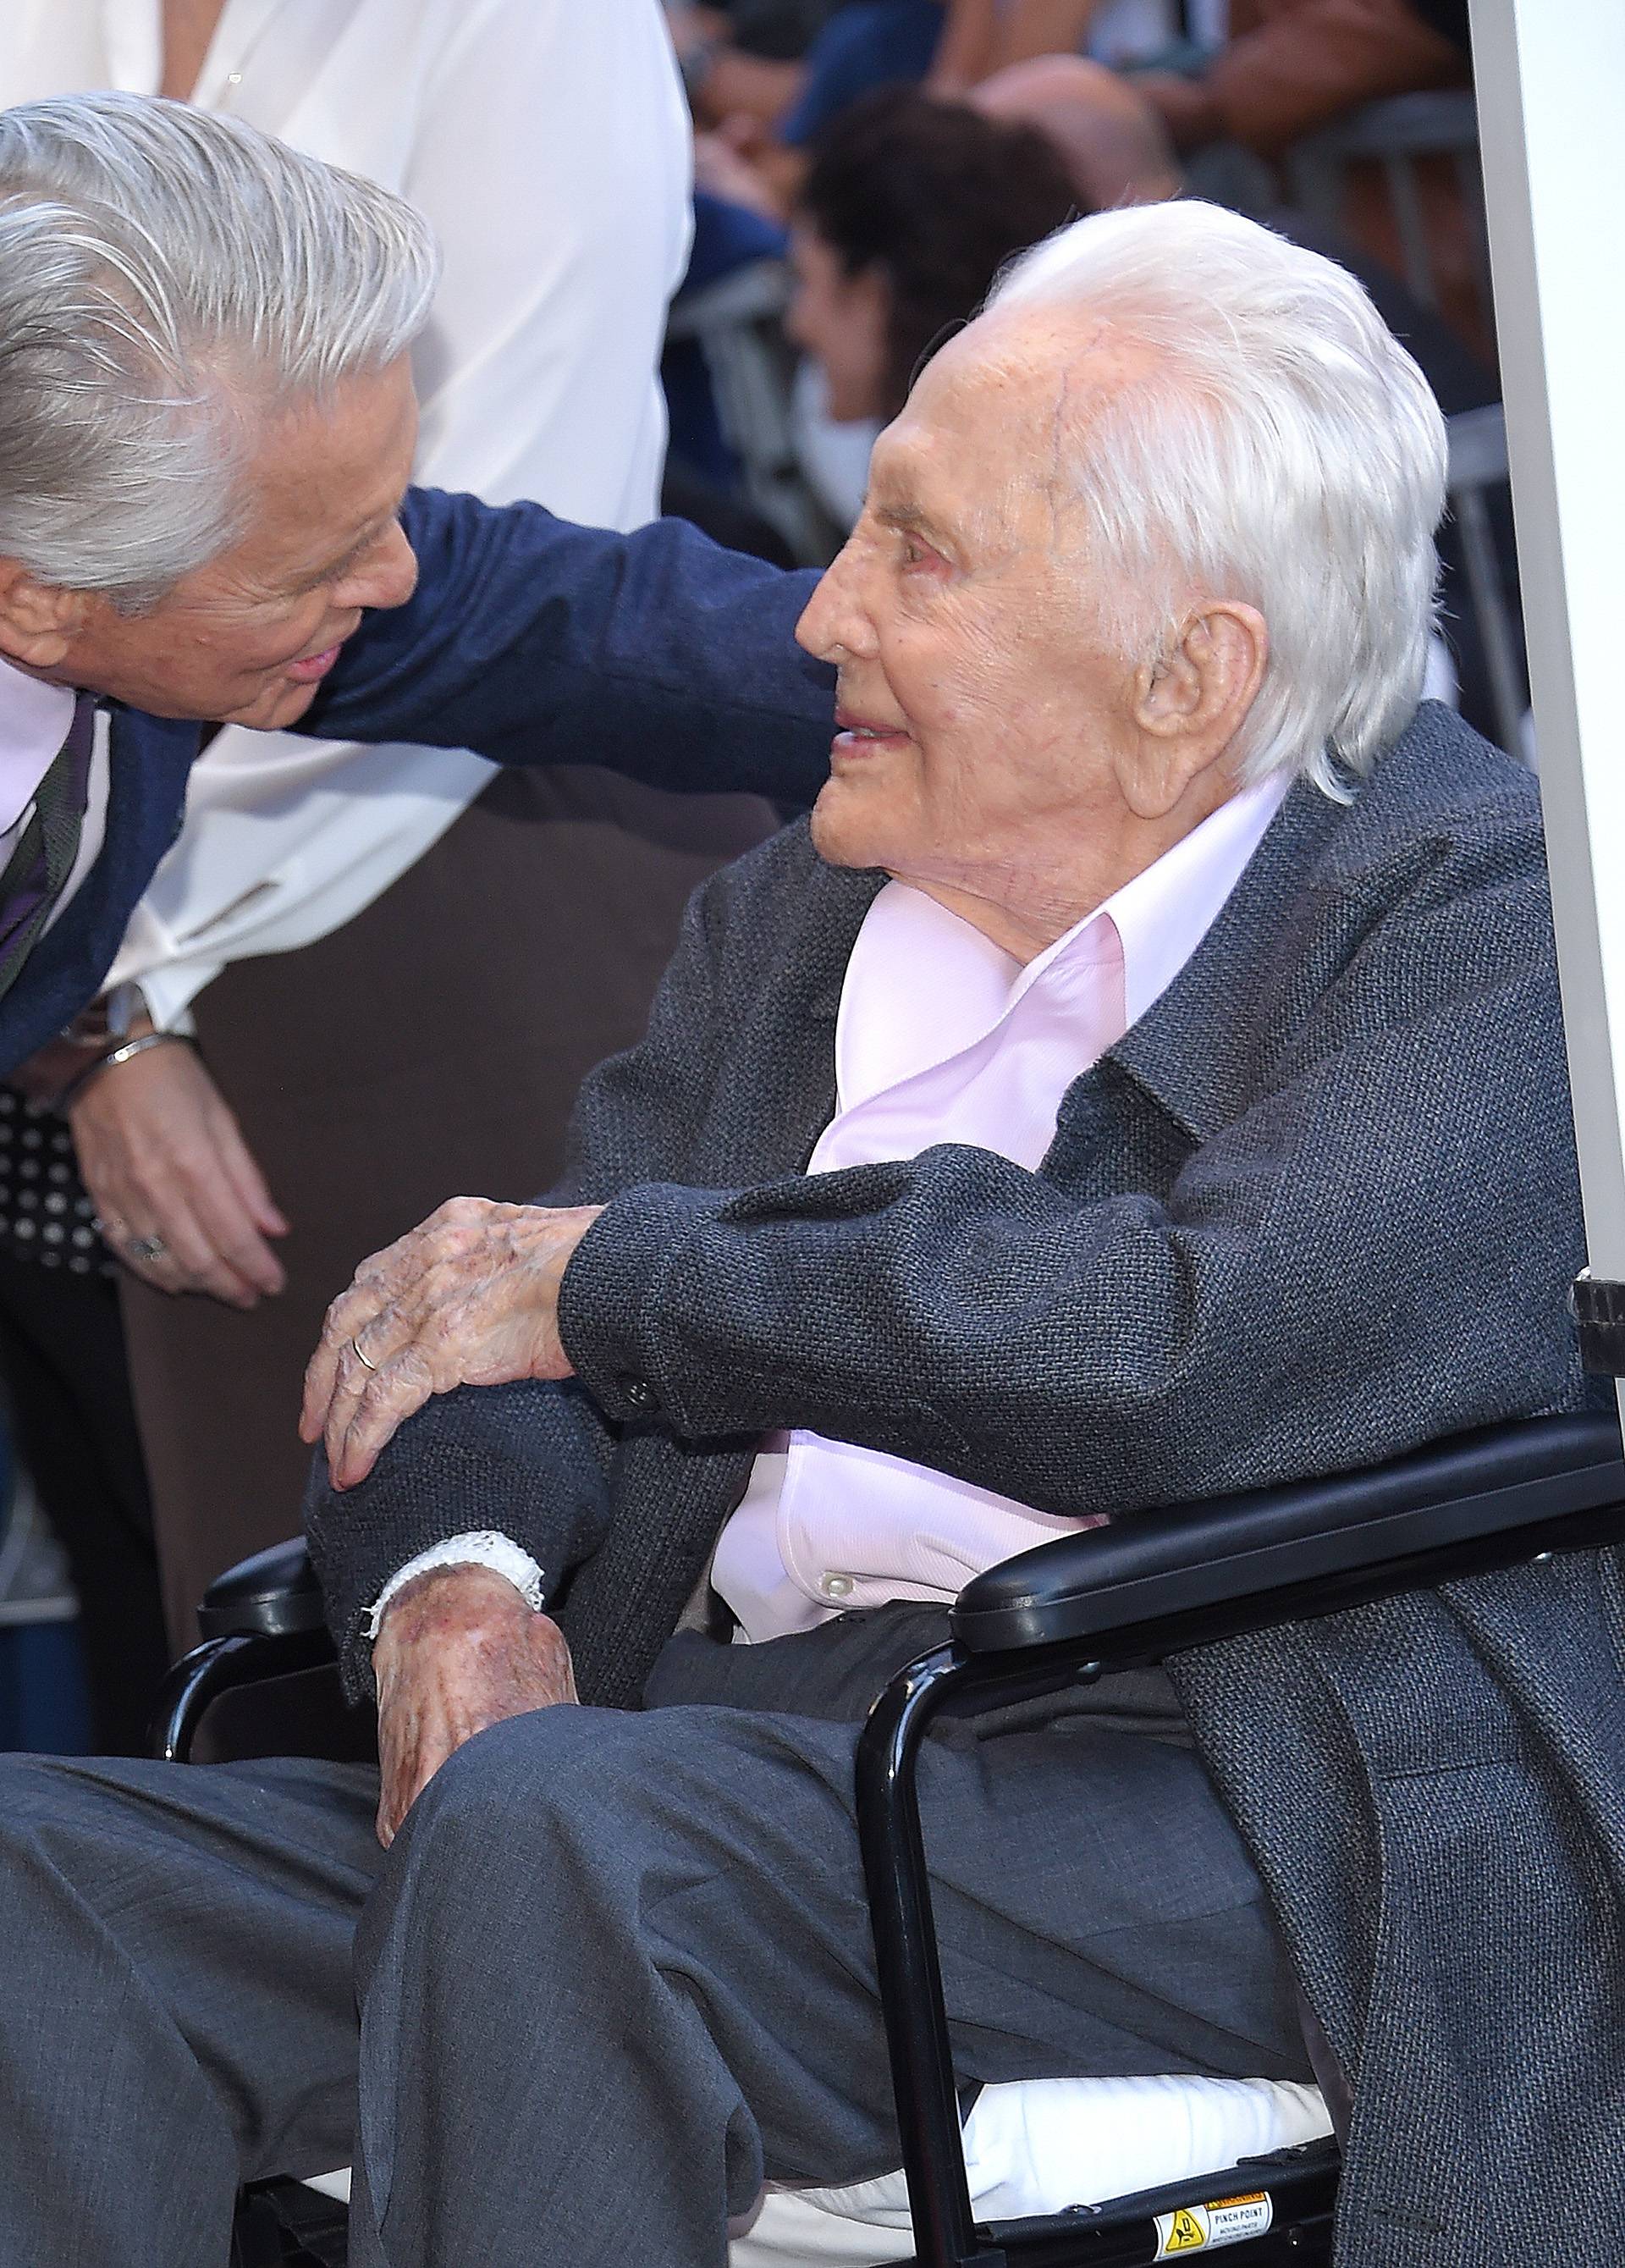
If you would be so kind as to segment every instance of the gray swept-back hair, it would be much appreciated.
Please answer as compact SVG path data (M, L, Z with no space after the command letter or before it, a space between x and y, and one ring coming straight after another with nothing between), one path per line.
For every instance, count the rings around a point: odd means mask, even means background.
M1067 476L1088 510L1092 579L1107 593L1107 627L1128 659L1154 659L1194 592L1255 605L1268 623L1270 649L1266 677L1241 737L1244 779L1290 768L1336 797L1404 727L1421 695L1438 567L1432 537L1445 503L1445 436L1442 416L1421 370L1385 325L1362 285L1337 264L1232 212L1195 200L1099 213L1070 225L1020 257L995 286L989 310L1073 306L1153 351L1148 367L1080 424Z
M104 593L127 613L151 608L183 576L231 548L247 526L240 473L261 417L387 364L409 345L426 320L439 269L432 231L408 204L371 183L302 155L247 125L158 99L102 92L41 101L0 112L0 551L51 585Z

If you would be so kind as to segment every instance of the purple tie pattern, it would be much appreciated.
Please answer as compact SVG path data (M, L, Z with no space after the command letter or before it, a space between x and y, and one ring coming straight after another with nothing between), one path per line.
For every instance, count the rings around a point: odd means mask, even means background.
M80 838L88 799L95 711L94 696L80 694L64 744L41 782L34 805L0 881L0 996L15 982L72 869Z

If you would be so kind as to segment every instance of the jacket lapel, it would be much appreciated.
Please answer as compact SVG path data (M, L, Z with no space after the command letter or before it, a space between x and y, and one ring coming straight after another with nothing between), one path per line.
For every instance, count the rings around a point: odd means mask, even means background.
M1114 1072L1125 1076L1196 1145L1208 1140L1242 1115L1257 1092L1263 1042L1283 983L1301 963L1304 939L1312 926L1310 875L1349 810L1301 779L1290 790L1216 921L1173 983L1096 1066L1108 1085Z
M1069 1089L1062 1105L1055 1143L1114 1161L1129 1180L1160 1180L1155 1152L1174 1168L1184 1155L1242 1115L1256 1094L1272 999L1302 958L1302 939L1314 921L1309 878L1350 810L1301 779L1290 791L1230 897L1189 961L1150 1010ZM785 940L781 965L787 1012L773 1060L776 1094L758 1124L763 1145L758 1171L762 1179L800 1172L835 1108L835 1031L847 966L865 915L887 878L879 871L824 868L806 896L805 914Z
M752 1079L759 1083L763 1064L770 1064L771 1100L754 1130L761 1145L759 1180L800 1174L835 1109L835 1030L848 964L868 909L888 878L883 872L824 867L805 895L805 912L786 938L780 967L785 982L773 1011L776 1031L769 1049L751 1048Z
M50 1037L95 996L118 950L130 914L155 870L180 829L188 772L196 753L200 727L194 722L160 718L114 706L110 719L108 800L102 843L70 902L35 946L4 1004L4 1055L14 1065Z

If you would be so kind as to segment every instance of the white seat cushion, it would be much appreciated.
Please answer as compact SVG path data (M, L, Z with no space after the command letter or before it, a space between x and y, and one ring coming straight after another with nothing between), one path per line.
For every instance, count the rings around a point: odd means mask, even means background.
M1319 2090L1295 2083L1179 2077L1028 2081L983 2088L965 2128L967 2173L978 2220L1000 2220L1050 2213L1228 2169L1240 2159L1320 2139L1333 2130ZM845 2189L768 2192L750 2228L734 2233L729 2268L832 2268L910 2257L913 2250L903 2176L899 2172Z
M1180 2077L1035 2080L984 2088L964 2128L967 2170L978 2219L1003 2220L1044 2214L1225 2170L1240 2160L1325 2137L1332 2125L1318 2090L1295 2083ZM901 2171L843 2189L768 2191L751 2223L733 2232L729 2268L857 2268L911 2257L914 2250ZM330 2196L349 2198L347 2171L317 2178L309 2184Z

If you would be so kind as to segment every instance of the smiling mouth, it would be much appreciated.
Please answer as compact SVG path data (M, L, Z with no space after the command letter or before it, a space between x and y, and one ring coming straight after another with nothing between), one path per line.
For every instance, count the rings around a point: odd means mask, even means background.
M838 707L835 718L837 731L833 751L849 754L864 747L884 742L906 740L908 736L904 727L858 718Z
M288 665L286 675L301 683L316 683L327 674L337 662L342 650L342 641L313 655L304 657Z

